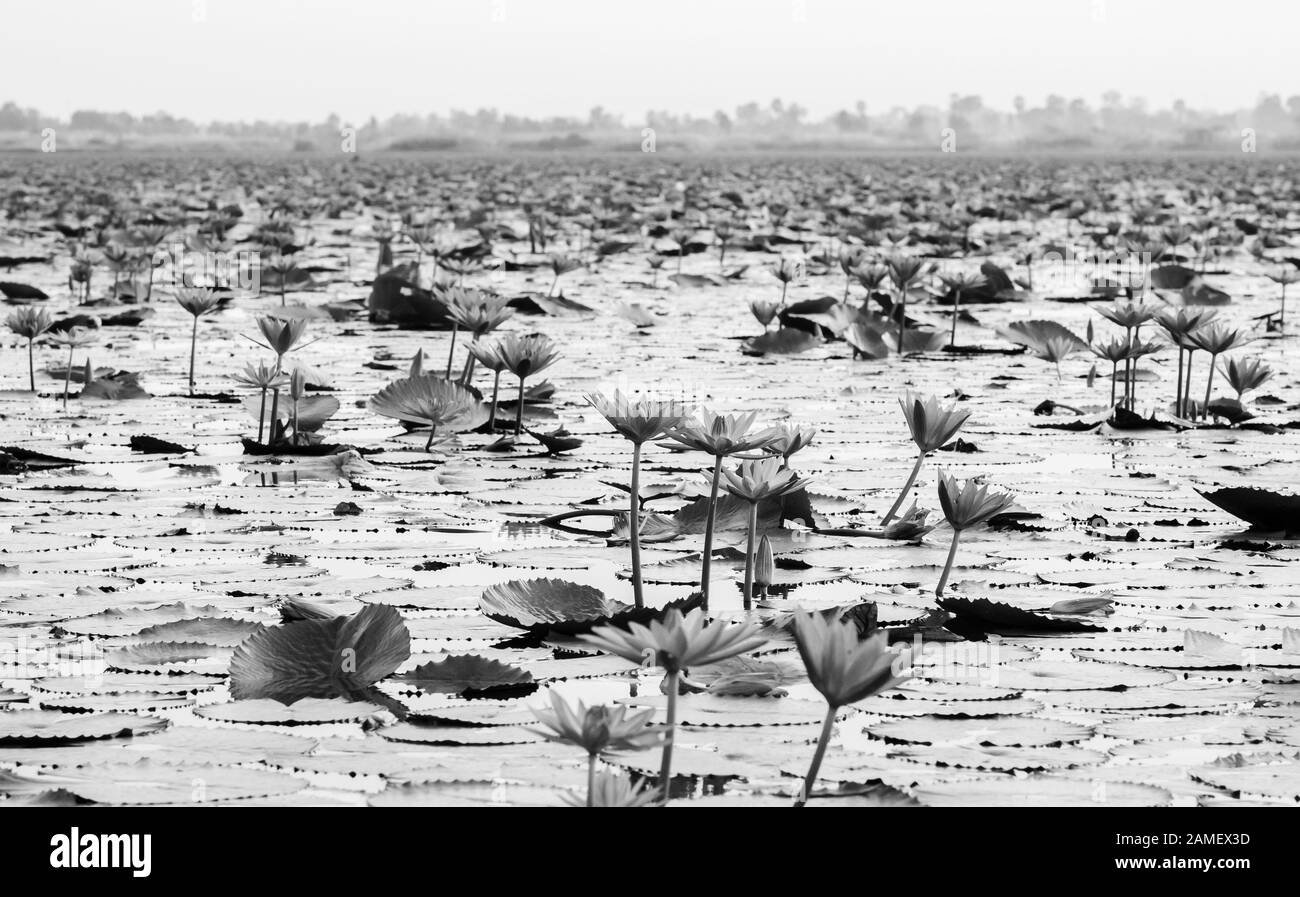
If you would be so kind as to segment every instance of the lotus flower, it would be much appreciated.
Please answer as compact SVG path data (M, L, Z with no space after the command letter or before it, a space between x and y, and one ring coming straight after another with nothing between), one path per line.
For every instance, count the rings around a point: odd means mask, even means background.
M1060 382L1062 377L1060 365L1061 361L1078 351L1079 347L1077 341L1061 336L1050 336L1039 345L1032 348L1034 354L1055 365L1058 382Z
M283 320L272 317L258 317L257 324L266 342L254 341L268 349L280 359L295 348L305 332L307 323L306 319L291 319Z
M938 487L938 493L941 507L946 518L953 531L953 535L946 564L936 589L936 597L942 597L955 557L961 533L966 529L982 524L1014 504L1015 498L1012 494L1003 492L990 493L988 487L969 479L960 484L948 474L941 472Z
M877 633L860 640L856 624L838 617L815 612L796 614L793 619L795 640L810 681L827 702L828 708L816 750L795 807L804 805L814 786L834 725L835 717L839 708L889 690L911 677L900 672L910 666L910 653L895 654L889 650L887 636Z
M68 402L73 358L73 353L76 348L80 348L94 344L99 338L98 327L90 328L75 326L66 331L50 334L49 341L54 344L67 347L69 351L62 402L63 408L66 412Z
M750 303L750 310L759 323L763 325L765 334L780 308L780 303L763 299L752 299Z
M1227 364L1223 371L1225 378L1236 393L1239 401L1246 392L1259 388L1273 376L1273 370L1257 359L1247 359L1241 360L1231 359Z
M53 318L47 310L24 306L11 313L6 320L6 324L10 330L19 336L26 338L29 358L29 389L35 393L34 374L34 341L43 335L53 325Z
M898 335L898 350L901 355L905 351L906 311L908 292L920 278L924 269L923 261L916 258L899 255L894 255L885 260L897 294L899 310Z
M548 337L540 334L521 336L510 334L499 344L498 351L504 367L519 379L517 413L515 431L515 437L519 436L522 430L525 381L526 377L539 373L555 362L560 356L558 348Z
M804 488L808 482L783 465L780 459L772 458L742 462L735 471L723 471L724 486L729 493L749 503L750 509L747 536L746 564L743 597L745 610L751 609L753 586L753 574L756 561L757 539L757 515L760 502L792 493Z
M383 416L431 427L425 450L430 451L437 428L472 413L479 400L468 388L434 375L422 375L401 379L390 383L368 401L369 409Z
M658 791L646 787L644 782L633 784L630 778L612 771L607 770L596 774L594 781L589 783L588 797L586 803L579 797L565 799L576 806L609 807L644 807L659 803L660 799Z
M642 446L646 441L660 437L679 426L689 413L685 405L674 401L630 400L616 390L612 399L600 394L589 394L588 400L622 436L633 443L629 521L634 599L636 607L644 607L640 551L641 507L639 484L639 474Z
M269 390L278 390L289 384L289 378L280 371L278 366L272 366L262 362L255 366L251 364L245 366L244 372L231 375L232 379L242 384L260 390L260 397L258 443L262 442L264 434L264 424L266 409L266 395Z
M1300 270L1294 267L1282 267L1276 271L1267 274L1266 276L1281 287L1281 294L1279 316L1279 329L1285 334L1285 312L1286 286L1292 283L1300 282Z
M954 293L954 301L951 334L950 339L950 348L956 348L956 333L958 320L960 316L960 305L963 292L981 288L987 285L987 277L981 273L957 272L940 275L940 280Z
M477 290L452 287L445 292L444 301L453 324L445 378L451 379L457 333L462 326L472 334L474 341L494 330L511 317L514 312L508 305L508 299ZM472 371L470 364L474 357L472 353L461 378L462 382L468 383L468 378Z
M593 756L609 751L639 750L658 744L661 740L662 727L652 725L653 709L630 714L629 707L601 705L587 707L580 700L575 708L557 693L551 691L549 708L532 708L533 713L543 726L538 732L549 741L577 746Z
M1157 304L1142 301L1129 301L1106 307L1097 307L1095 310L1104 317L1117 325L1130 331L1139 329L1142 325L1154 319L1161 310Z
M630 714L627 707L602 705L587 707L579 700L576 709L552 690L549 708L530 708L541 724L541 729L534 730L548 741L580 747L588 753L588 785L587 806L595 806L596 790L596 765L599 755L607 751L642 750L662 742L663 727L651 724L654 714L653 709Z
M769 428L764 433L768 438L763 450L781 456L784 464L788 466L790 457L794 454L811 444L817 432L816 427L807 427L789 424L779 424Z
M552 284L548 290L548 296L553 295L559 279L562 275L581 268L583 264L581 260L565 255L552 255L549 261L549 265L554 275Z
M285 307L287 286L291 279L304 276L302 272L298 267L292 257L276 252L263 264L267 270L276 275L281 303L281 307Z
M788 257L782 257L778 263L773 269L774 274L782 285L782 291L780 300L778 304L778 309L784 307L787 295L788 287L791 282L798 278L802 266L799 261Z
M666 671L667 719L659 781L662 800L668 799L680 674L690 668L719 662L762 646L767 640L753 623L735 624L709 623L702 609L695 609L684 615L675 607L647 626L632 622L626 630L606 625L577 637L587 643L636 664L661 667Z
M956 404L942 407L934 396L923 396L909 390L899 401L912 438L919 450L916 462L901 492L882 520L882 526L888 525L898 511L916 480L926 455L951 441L970 416L970 412L957 410Z
M857 270L865 260L866 248L862 246L848 245L841 247L838 256L838 263L846 278L843 301L847 303L849 299L851 284Z
M1210 354L1210 363L1205 396L1205 407L1209 405L1212 383L1218 356L1248 343L1250 339L1240 330L1230 330L1225 325L1216 324L1209 327L1202 328L1191 334L1190 339L1200 348Z
M489 412L488 429L490 433L495 430L497 407L498 403L500 375L507 365L501 356L499 343L473 342L467 348L471 357L488 369L493 371L493 389Z
M1192 309L1183 307L1176 310L1163 310L1157 314L1156 321L1166 332L1179 351L1178 364L1178 379L1175 400L1175 413L1182 418L1187 415L1190 402L1190 378L1191 356L1198 347L1192 338L1193 334L1200 328L1207 325L1217 315L1213 309ZM1184 358L1185 354L1187 374L1186 386L1184 386Z
M708 512L706 518L701 577L702 606L707 610L709 597L711 557L718 491L723 458L729 455L760 449L767 445L773 437L769 431L750 433L757 414L753 412L737 415L715 415L707 409L702 409L702 419L688 421L668 434L674 440L694 450L705 452L714 456Z
M211 288L196 288L182 287L177 292L176 299L179 305L192 315L191 348L189 366L188 384L189 394L193 396L195 379L195 362L198 319L216 309L220 300Z

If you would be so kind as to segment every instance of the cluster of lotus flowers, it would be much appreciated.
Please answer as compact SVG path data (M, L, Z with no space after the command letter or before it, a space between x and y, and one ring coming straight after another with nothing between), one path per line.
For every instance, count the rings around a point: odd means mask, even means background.
M892 288L892 304L888 313L895 321L894 343L897 351L906 351L907 307L909 296L914 295L932 274L952 293L954 304L949 346L956 347L956 330L962 293L985 286L987 279L983 274L959 271L940 272L922 259L899 253L890 254L875 262L868 260L866 247L845 245L838 254L839 265L845 276L844 301L848 303L852 284L856 282L866 289L866 300L884 288L887 281ZM783 287L779 300L755 299L750 301L750 310L765 330L784 308L789 284L800 276L801 266L796 260L787 257L778 262L772 271ZM878 341L879 335L869 331L860 320L848 329L845 338L856 351L869 350L868 344Z
M667 437L669 447L698 451L712 456L700 583L700 607L708 609L713 537L720 488L749 505L745 575L742 596L746 610L752 607L756 579L760 588L770 584L773 563L770 544L758 539L757 526L760 503L777 500L804 489L810 482L790 468L790 457L813 441L816 429L785 424L755 430L756 413L723 415L703 409L698 418L691 416L688 408L680 402L629 398L616 391L612 397L596 394L589 396L590 403L633 448L628 518L634 600L637 607L644 607L640 553L640 536L645 516L639 487L642 450L646 442ZM919 455L899 496L881 520L883 537L919 538L931 529L923 524L928 512L918 511L914 505L890 528L902 504L911 491L926 456L952 441L970 414L910 392L899 402ZM954 533L949 559L935 593L941 596L954 559L959 533L1004 512L1015 500L1008 493L990 493L987 487L971 480L961 484L946 475L939 478L939 502ZM740 460L734 468L724 469L724 461L732 456Z
M13 332L27 341L29 369L29 390L36 391L34 372L34 346L39 341L46 341L55 346L68 349L68 357L64 377L64 386L62 398L63 409L67 408L73 365L74 350L94 344L99 338L97 318L95 327L73 326L63 330L53 330L55 322L49 311L31 306L24 306L17 309L6 318L6 326ZM85 364L86 378L84 382L89 383L91 367L88 359Z
M664 670L665 723L654 723L654 710L634 712L624 706L574 706L552 691L549 707L534 708L539 733L550 740L584 749L588 759L587 806L644 806L669 801L678 698L690 669L719 663L763 647L767 640L753 620L731 623L707 617L713 527L719 488L750 504L744 595L746 611L750 609L756 568L765 566L755 541L758 505L800 491L810 482L789 467L790 457L813 441L816 430L787 424L755 429L755 414L720 415L704 409L697 419L682 402L631 399L616 391L613 395L591 394L588 401L633 448L629 518L633 587L636 607L643 607L639 535L643 513L639 485L642 448L648 442L667 437L669 444L713 456L702 560L700 604L688 610L672 606L646 624L604 625L580 637L585 643L642 667ZM826 701L827 710L812 761L793 805L802 807L812 795L839 709L890 689L909 678L910 652L891 650L886 634L876 631L863 639L856 624L835 611L794 614L790 625L809 680ZM947 562L935 594L942 596L962 533L1011 507L1014 497L970 480L962 484L943 472L939 475L938 500L953 533ZM919 457L899 497L883 519L888 524L913 485L926 455L949 442L968 419L968 413L910 392L899 401ZM598 766L602 755L657 747L662 751L656 790ZM736 467L723 468L725 458L739 457ZM772 561L769 543L765 562L770 580Z
M1096 309L1102 316L1124 330L1124 337L1093 345L1090 327L1089 346L1097 357L1112 364L1111 405L1133 410L1136 403L1136 366L1139 359L1171 347L1178 349L1177 379L1172 408L1177 417L1192 420L1212 412L1211 391L1220 356L1249 343L1253 337L1248 332L1217 322L1215 310L1194 307L1166 308L1144 300L1132 300ZM1272 376L1272 371L1257 359L1231 360L1221 369L1224 377L1236 393L1238 406L1246 392L1258 388ZM1193 360L1198 351L1209 355L1203 403L1198 404L1192 394ZM1162 329L1167 341L1142 340L1142 327L1152 322ZM1120 381L1125 385L1117 404L1116 386Z
M659 668L665 672L666 718L663 724L654 723L654 709L631 713L625 706L571 704L552 691L549 706L532 709L540 725L534 730L549 740L582 748L588 756L588 787L585 806L642 806L665 803L669 800L678 700L684 675L691 669L719 663L762 648L768 640L754 622L710 621L700 608L685 613L675 607L647 625L632 622L627 629L604 625L579 638L590 645L643 668ZM827 709L815 753L793 806L803 806L811 795L840 709L893 688L910 678L911 656L908 650L893 651L882 632L861 639L854 622L840 618L837 612L795 613L790 624L808 679L826 701ZM657 790L649 790L611 771L598 771L598 760L607 753L641 750L658 746L662 750Z

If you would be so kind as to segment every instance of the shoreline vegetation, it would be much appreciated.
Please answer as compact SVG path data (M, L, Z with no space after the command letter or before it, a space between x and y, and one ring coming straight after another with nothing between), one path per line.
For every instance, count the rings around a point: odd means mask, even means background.
M353 150L359 153L651 153L690 154L853 153L882 154L912 153L1010 155L1286 153L1300 152L1300 97L1263 93L1253 107L1224 112L1192 109L1180 101L1165 109L1148 109L1145 101L1108 91L1097 105L1052 94L1036 107L1017 97L1010 111L986 106L980 97L952 95L948 105L869 110L865 103L816 119L801 105L774 99L765 104L752 102L702 117L652 110L634 120L594 107L587 115L534 119L487 109L422 115L402 114L357 123L332 114L323 121L196 122L163 112L140 115L80 109L64 119L10 101L0 105L0 152L47 152L53 136L57 150L329 153Z

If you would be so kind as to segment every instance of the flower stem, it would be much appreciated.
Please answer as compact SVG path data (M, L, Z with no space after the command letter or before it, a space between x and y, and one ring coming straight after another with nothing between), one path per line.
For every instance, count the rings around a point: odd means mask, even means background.
M900 312L898 332L898 352L900 356L905 354L906 311L907 299L906 285L900 289Z
M69 353L67 367L65 374L65 385L62 402L64 411L66 411L68 402L70 382L72 366L73 347L69 345Z
M715 458L715 463L712 475L709 504L706 520L701 579L702 608L707 611L709 604L709 591L711 556L720 473L724 456L718 454Z
M1178 359L1177 380L1178 384L1176 392L1175 407L1175 412L1177 416L1181 417L1182 413L1181 392L1183 376L1184 358L1184 351L1181 346L1178 349Z
M459 326L458 322L453 322L453 327L446 369L445 379L450 381L456 341Z
M669 799L671 775L671 766L675 732L679 672L675 670L668 670L666 675L667 691L667 713L666 730L663 748L659 780L661 791L660 799L662 804L666 805Z
M926 453L921 451L909 476L899 495L882 520L882 526L887 525L895 516L918 477Z
M29 366L29 384L31 392L35 392L34 377L34 370L33 339L29 337L28 344Z
M1215 368L1215 363L1217 358L1217 354L1211 353L1209 369L1209 373L1207 379L1204 407L1208 410L1208 406L1211 398L1211 390Z
M597 754L593 753L589 755L587 783L588 787L586 807L594 807L594 790L596 770Z
M279 390L275 389L272 394L271 417L269 424L269 433L268 444L274 444L277 438L277 430L279 427L278 415L279 401Z
M267 391L264 386L261 390L261 396L259 412L259 419L258 442L262 444L264 433L264 425L266 409L266 397Z
M493 392L488 425L490 432L494 432L497 410L497 406L499 390L499 383L501 371L497 370L494 374Z
M945 588L954 562L961 534L961 530L954 529L949 551L944 569L936 589L936 598L942 597Z
M191 348L189 368L189 378L188 380L189 394L192 398L194 394L195 375L194 377L198 316L195 316L193 320L191 342Z
M750 508L744 588L743 596L744 610L752 610L752 589L757 550L757 528L758 502L750 502Z
M641 513L639 495L639 472L642 443L634 441L631 478L629 523L632 567L634 599L635 608L644 608L643 590L640 555L640 541Z
M796 800L794 807L801 807L805 805L817 778L833 730L837 708L829 705L813 758L803 784L802 791Z
M957 289L955 292L954 306L950 342L950 348L956 348L956 337L957 325L960 312L961 289Z
M514 435L519 438L522 428L522 419L524 403L524 378L520 376L518 387L518 396L516 420Z

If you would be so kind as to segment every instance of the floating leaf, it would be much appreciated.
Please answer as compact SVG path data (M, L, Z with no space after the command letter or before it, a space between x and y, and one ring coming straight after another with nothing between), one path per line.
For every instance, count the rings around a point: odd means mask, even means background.
M449 655L440 661L431 661L416 667L413 671L396 675L393 679L413 686L425 692L458 694L468 692L480 693L519 690L534 685L532 674L523 669L475 654Z
M410 655L410 635L397 609L382 605L369 605L354 615L323 620L309 620L263 629L238 646L230 663L230 692L237 701L270 698L289 705L303 698L357 697L379 680L393 673Z

